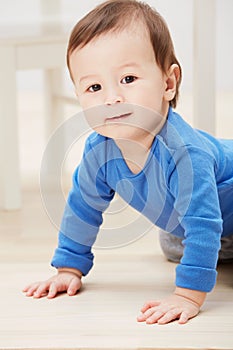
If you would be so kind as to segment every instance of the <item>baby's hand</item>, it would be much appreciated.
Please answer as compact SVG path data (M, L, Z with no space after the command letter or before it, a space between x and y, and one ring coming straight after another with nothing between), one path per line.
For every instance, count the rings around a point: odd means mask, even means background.
M82 285L81 278L81 274L73 272L71 270L64 270L62 269L58 271L58 274L52 277L45 281L36 282L26 286L23 290L26 294L26 296L37 298L39 298L47 295L47 298L54 298L59 292L63 292L67 291L69 296L75 295Z
M179 295L174 294L159 301L152 301L145 304L141 310L141 314L137 317L137 321L141 322L145 321L148 324L158 323L159 324L166 324L174 320L178 319L180 324L184 324L191 318L195 317L199 313L200 307L197 303L184 297Z

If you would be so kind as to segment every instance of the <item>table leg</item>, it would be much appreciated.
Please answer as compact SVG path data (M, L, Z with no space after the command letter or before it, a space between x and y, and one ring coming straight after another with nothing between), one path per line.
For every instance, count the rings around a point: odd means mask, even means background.
M216 130L215 91L215 32L216 28L215 11L215 0L194 0L194 25L193 29L194 33L194 70L193 74L194 90L194 126L205 131L215 134Z
M0 48L0 77L1 81L0 88L0 209L9 210L19 209L21 204L20 187L19 147L18 144L18 126L16 100L16 74L15 51L13 47L8 46Z
M64 104L60 99L59 101L59 96L63 95L64 86L63 88L64 83L63 70L60 68L56 68L54 69L48 69L44 71L45 93L45 124L46 142L49 142L50 137L54 137L54 133L59 126L64 120ZM57 166L60 162L59 160L62 154L64 153L65 141L64 139L60 139L57 145L52 154L48 154L46 158L48 163L46 168L47 178L49 186L52 188L54 177L58 175ZM46 153L46 147L45 150Z

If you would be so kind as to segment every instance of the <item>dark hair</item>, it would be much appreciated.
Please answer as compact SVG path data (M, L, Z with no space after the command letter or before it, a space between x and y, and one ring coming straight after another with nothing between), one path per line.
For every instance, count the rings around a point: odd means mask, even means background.
M72 72L71 72L69 59L72 52L77 48L82 48L91 41L101 35L110 31L115 32L127 27L132 23L140 21L145 24L148 31L155 56L156 62L163 72L166 73L170 66L175 63L179 66L180 72L180 77L178 82L177 80L176 94L170 104L171 106L175 108L177 103L182 72L181 67L175 55L173 43L166 23L160 14L146 3L135 0L108 0L99 5L90 12L76 24L70 36L67 51L67 64L72 80Z

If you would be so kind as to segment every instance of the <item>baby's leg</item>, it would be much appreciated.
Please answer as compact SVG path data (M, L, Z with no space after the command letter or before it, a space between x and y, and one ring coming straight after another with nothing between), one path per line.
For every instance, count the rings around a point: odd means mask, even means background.
M219 253L219 262L232 262L233 260L233 233L232 235L224 237L222 237L221 242L221 249Z
M161 248L164 254L169 261L175 262L179 262L183 254L183 250L184 248L182 244L182 239L175 236L165 231L160 229L159 232L159 239ZM219 252L219 263L224 263L233 262L233 235L229 235L231 236L223 237L221 240L221 248Z
M175 262L179 262L183 254L183 250L184 248L182 244L182 239L175 236L165 231L160 229L159 232L159 239L161 248L164 254L169 261Z

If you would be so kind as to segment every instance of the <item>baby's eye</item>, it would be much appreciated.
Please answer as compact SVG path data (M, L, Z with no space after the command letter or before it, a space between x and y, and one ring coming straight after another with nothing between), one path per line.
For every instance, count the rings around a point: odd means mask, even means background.
M124 84L129 84L133 82L137 79L135 76L127 76L120 81Z
M91 86L86 90L89 92L96 92L100 90L101 90L101 85L99 84L95 84Z

